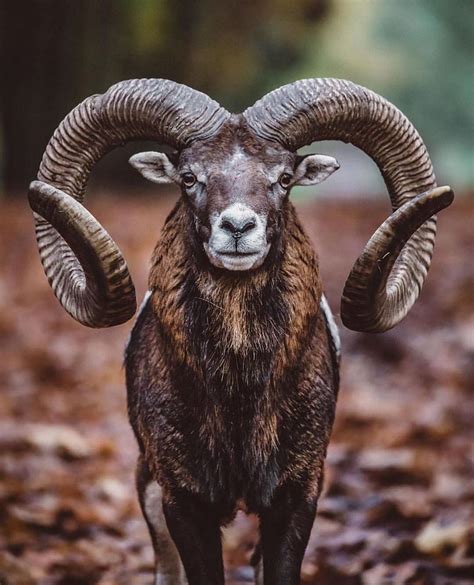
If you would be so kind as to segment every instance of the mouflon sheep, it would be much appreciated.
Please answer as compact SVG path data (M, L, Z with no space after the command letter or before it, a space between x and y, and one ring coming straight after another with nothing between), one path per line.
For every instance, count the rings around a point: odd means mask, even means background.
M157 183L176 183L182 194L168 218L153 254L148 293L126 349L126 372L130 420L140 448L137 476L139 497L156 553L156 585L216 585L225 583L219 529L241 508L260 518L260 543L256 552L257 582L267 585L296 585L321 489L325 456L333 422L338 388L339 343L336 326L322 292L317 259L288 196L293 185L316 185L339 168L335 159L322 155L298 156L297 149L316 140L340 139L361 148L378 164L388 189L394 213L375 232L351 271L342 295L341 318L350 329L382 333L403 319L419 295L430 264L436 232L435 214L453 201L450 187L437 187L429 155L417 131L400 111L375 93L342 79L312 79L295 82L269 93L242 114L233 115L200 92L167 80L145 79L118 83L103 94L89 97L67 115L50 140L29 193L41 259L51 287L67 313L89 327L109 327L126 321L136 312L135 291L123 256L107 232L83 206L84 189L94 164L111 149L133 139L148 139L173 147L173 155L145 151L129 161L146 178Z

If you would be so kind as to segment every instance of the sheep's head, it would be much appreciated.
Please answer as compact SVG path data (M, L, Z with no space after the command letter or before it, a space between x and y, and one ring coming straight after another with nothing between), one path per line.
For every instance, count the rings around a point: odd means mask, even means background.
M278 233L279 210L292 185L318 183L337 168L335 161L321 156L297 157L297 149L318 140L343 140L361 148L378 164L389 191L393 213L372 236L346 281L341 304L342 321L351 329L376 332L388 329L403 319L419 295L431 261L436 231L435 213L452 203L453 195L449 187L437 188L430 158L417 131L400 111L380 96L351 82L334 79L312 79L295 82L269 93L242 114L235 117L202 93L164 79L127 80L110 88L106 93L89 97L63 119L46 148L38 174L29 191L29 202L35 214L37 241L46 275L60 303L78 321L94 328L119 324L130 318L136 309L135 292L125 260L109 234L82 205L86 183L93 166L108 150L131 139L149 139L173 147L179 154L174 162L159 153L136 155L131 162L147 177L159 182L172 180L180 184L192 208L197 232L212 263L228 270L254 270L264 261Z
M212 140L198 141L171 157L159 152L146 152L134 155L129 162L146 178L157 183L177 183L193 212L196 232L211 263L218 268L235 271L245 271L258 268L264 261L272 245L280 237L281 221L281 208L292 187L296 185L313 185L322 181L340 167L333 157L321 155L298 156L277 143L260 139L249 130L242 116L234 116Z

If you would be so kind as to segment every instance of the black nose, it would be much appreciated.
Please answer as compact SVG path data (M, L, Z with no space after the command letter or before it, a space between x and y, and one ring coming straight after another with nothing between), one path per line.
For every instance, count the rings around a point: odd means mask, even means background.
M220 228L230 233L235 238L239 238L245 233L251 230L256 227L256 223L255 219L251 218L245 218L241 220L234 218L226 218L221 221Z

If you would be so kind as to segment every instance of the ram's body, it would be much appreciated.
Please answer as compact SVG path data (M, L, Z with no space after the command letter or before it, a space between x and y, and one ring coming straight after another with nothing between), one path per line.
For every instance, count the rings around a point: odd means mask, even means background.
M277 489L290 483L306 497L313 497L319 492L321 471L333 419L337 390L337 361L324 313L320 310L321 286L314 254L289 201L285 210L286 221L285 240L281 258L267 269L247 276L211 275L197 254L188 251L186 205L181 200L165 226L163 235L155 251L151 277L152 293L139 315L126 354L126 367L130 418L143 454L161 484L171 491L177 488L188 490L219 510L223 521L232 515L239 502L255 513L270 505Z
M314 252L300 225L291 202L287 201L284 211L284 238L278 260L259 272L246 275L211 274L204 258L200 258L187 226L191 220L186 202L181 200L169 217L154 253L150 280L152 291L139 314L126 353L126 369L130 419L139 443L143 460L149 468L149 482L157 480L171 500L180 492L195 496L203 508L222 525L232 518L238 507L263 515L280 495L306 504L307 508L301 529L305 534L311 526L321 485L323 464L333 421L338 385L338 354L325 309L321 310L321 285ZM147 481L141 481L145 514Z

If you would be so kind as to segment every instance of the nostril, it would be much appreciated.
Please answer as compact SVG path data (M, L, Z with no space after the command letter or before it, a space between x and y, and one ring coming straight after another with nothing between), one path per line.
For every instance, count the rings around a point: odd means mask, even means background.
M239 231L242 233L243 233L247 232L256 227L256 221L253 219L249 219L251 220L246 221Z
M220 225L221 229L226 231L235 236L239 237L244 233L248 232L256 227L256 219L252 218L244 220L234 220L227 218L221 221Z
M239 230L238 226L234 225L231 221L227 220L222 220L221 225L222 229L231 233L236 233L234 232L240 231Z

